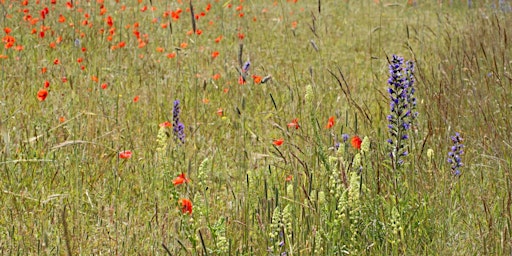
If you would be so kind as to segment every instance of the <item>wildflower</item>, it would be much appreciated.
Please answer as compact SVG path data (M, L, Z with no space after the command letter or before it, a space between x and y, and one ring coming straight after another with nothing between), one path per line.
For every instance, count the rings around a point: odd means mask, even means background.
M245 76L240 76L238 80L238 84L242 85L246 83L246 81L244 77Z
M185 213L192 214L192 202L188 199L182 198L177 202L181 205L181 209L182 213Z
M332 116L328 119L328 122L326 126L326 129L329 129L333 127L335 123L335 118L336 117Z
M340 144L341 143L337 142L333 145L335 146L333 147L335 151L338 151L340 148Z
M294 29L296 29L298 22L297 21L293 21L291 24L291 28Z
M459 168L463 166L462 160L461 162L461 157L464 153L464 145L462 144L463 140L463 139L457 131L454 136L451 136L451 138L453 145L450 149L449 153L448 154L448 161L451 165L452 174L458 177L461 173Z
M45 89L40 89L37 94L37 97L39 101L44 101L46 98L48 94L48 91Z
M50 82L46 80L44 84L44 88L48 88L50 86Z
M187 178L186 177L184 173L182 173L177 177L173 180L173 182L174 186L179 185L184 183L188 183L190 180Z
M413 72L413 66L412 62L408 62L405 70L403 69L404 59L393 54L393 58L389 67L390 71L390 77L388 81L388 92L390 96L390 113L387 117L388 122L389 120L388 129L391 136L388 142L392 149L390 156L392 160L392 165L394 169L403 164L403 160L401 158L408 154L405 148L405 141L409 138L408 131L410 129L413 119L416 114L411 115L411 109L415 104L415 100L413 95L414 91L412 87L414 81Z
M251 63L249 60L245 62L242 67L242 71L243 73L247 73L250 67Z
M106 18L106 22L109 27L112 27L113 25L113 20L111 16L109 16Z
M102 85L101 83L101 87L103 90L107 89L108 85L107 83L103 83Z
M219 43L222 39L222 35L218 36L218 37L214 39L215 43Z
M172 125L169 121L165 121L165 122L159 124L159 127L165 127L163 128L172 127Z
M342 134L342 139L343 143L346 143L348 141L349 135L347 134Z
M434 150L430 148L427 150L427 159L430 161L428 162L433 162L434 158Z
M128 159L132 157L132 152L130 150L127 150L119 152L119 158L124 159Z
M298 118L293 119L290 123L287 124L288 128L292 128L299 129L300 127L298 123Z
M360 148L362 152L369 152L370 148L370 138L366 136L365 136L362 141L361 146Z
M261 76L253 75L252 77L254 81L255 84L260 84L262 80L262 77Z
M361 145L362 141L359 136L356 135L352 137L351 142L352 147L354 147L354 148L359 150L360 148L361 150Z
M175 100L174 102L173 111L173 131L175 135L176 138L180 140L183 145L184 141L185 143L184 124L180 122L179 116L180 112L180 102L179 100Z
M13 36L7 35L2 38L2 42L6 45L4 45L5 49L8 49L14 46L14 44L16 41L16 40Z
M219 52L218 51L214 51L211 56L213 57L211 58L215 58L219 56Z
M219 117L222 117L223 115L223 109L221 108L219 108L216 113Z
M133 98L133 102L136 103L139 101L139 96L137 95Z
M159 156L164 157L165 157L167 145L167 137L168 139L167 127L170 127L171 125L170 123L166 121L166 122L160 124L159 126L159 130L158 130L156 142L157 142L157 146L156 150Z
M283 138L279 138L281 139L277 139L273 141L273 144L276 146L281 146L283 144L284 140Z

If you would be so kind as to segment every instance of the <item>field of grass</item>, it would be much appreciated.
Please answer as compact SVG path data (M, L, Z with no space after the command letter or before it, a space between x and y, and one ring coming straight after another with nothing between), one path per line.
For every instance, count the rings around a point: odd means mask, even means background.
M453 255L510 255L512 251L512 86L511 14L508 1L451 1L309 1L297 0L125 1L1 0L1 40L0 45L0 255ZM390 64L400 57L405 59L399 76L390 77Z

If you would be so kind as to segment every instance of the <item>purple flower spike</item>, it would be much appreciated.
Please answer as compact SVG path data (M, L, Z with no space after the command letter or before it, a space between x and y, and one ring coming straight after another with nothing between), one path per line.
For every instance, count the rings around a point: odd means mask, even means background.
M407 156L407 151L405 146L406 142L409 138L409 131L415 124L415 119L417 116L417 112L415 111L416 101L414 94L415 90L414 85L415 80L414 75L414 63L410 61L404 63L404 58L394 55L393 54L389 69L390 76L387 82L389 86L387 90L389 94L390 104L390 113L387 117L388 123L388 130L391 137L388 141L392 149L390 154L392 161L393 168L396 168L404 162L401 158Z
M462 144L463 140L459 133L455 133L455 135L450 137L452 138L451 139L453 144L450 148L450 150L448 153L448 157L447 161L451 166L451 171L453 175L457 177L461 175L460 167L464 166L463 165L461 157L464 153L463 149L464 145Z
M179 99L174 101L173 110L173 132L177 140L178 139L183 145L185 142L185 131L184 133L185 128L184 124L181 122L179 116L181 111L180 107L180 103Z

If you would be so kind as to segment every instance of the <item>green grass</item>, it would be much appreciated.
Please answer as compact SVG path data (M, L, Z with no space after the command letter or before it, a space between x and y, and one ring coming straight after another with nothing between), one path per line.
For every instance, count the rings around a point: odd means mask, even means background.
M492 8L499 1L480 1L468 9L466 2L417 4L365 1L211 1L211 10L206 12L207 1L193 1L194 13L206 15L195 22L202 35L186 34L193 29L187 2L153 0L123 4L105 0L106 14L100 15L100 1L76 1L70 10L64 1L22 4L18 0L2 3L2 26L9 27L21 51L4 47L0 50L0 120L0 252L4 255L75 255L79 254L154 255L275 255L286 252L290 255L509 255L511 251L511 132L512 100L511 79L510 14ZM393 170L389 155L387 117L390 111L388 94L389 60L394 53L415 62L418 123L407 145L409 152L403 167ZM459 131L464 139L462 176L453 177L447 159L451 144L450 136ZM185 125L186 143L176 141L172 128L163 129L158 143L159 124L173 119L173 101L181 100L181 121ZM343 133L368 138L371 143L369 152L358 151L346 143L338 153L332 149ZM248 59L251 63L246 85L238 85L240 65ZM193 214L183 214L178 199L189 198L193 204ZM35 95L49 80L48 97L40 102ZM255 84L251 75L273 76L266 84ZM191 182L175 186L172 181L183 172ZM135 22L146 45L141 48L133 32ZM178 21L163 13L179 8L183 10ZM115 32L110 40L106 16L112 16ZM362 169L360 176L351 163L360 156ZM131 159L119 159L119 151L132 150ZM337 123L330 129L324 128L332 115ZM39 15L45 6L50 10L43 22ZM28 14L40 19L35 25L25 19ZM286 127L296 117L301 128ZM63 40L53 49L48 46L60 36ZM272 141L283 138L282 146L275 146ZM434 150L431 160L427 155L428 148ZM111 48L125 41L125 48ZM60 13L67 19L62 23L58 21ZM89 25L82 25L87 12ZM44 39L38 34L46 26ZM224 116L215 114L220 107Z

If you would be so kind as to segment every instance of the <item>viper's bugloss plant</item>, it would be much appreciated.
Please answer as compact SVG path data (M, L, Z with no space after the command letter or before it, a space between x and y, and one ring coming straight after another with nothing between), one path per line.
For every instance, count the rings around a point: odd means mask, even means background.
M390 114L386 117L389 123L388 128L391 138L387 140L387 141L391 147L390 158L391 156L392 168L395 170L404 163L403 158L409 154L406 147L406 142L409 138L409 132L417 115L415 111L416 101L414 94L415 90L413 86L414 84L414 66L413 62L408 62L404 69L404 58L394 55L393 56L389 67L390 73L390 77L388 81L388 91L390 98Z
M451 136L452 145L448 154L448 162L451 166L451 171L454 176L460 176L461 174L460 167L464 166L461 159L461 155L465 154L464 153L464 145L462 144L463 140L463 139L457 131L454 136Z
M180 122L180 118L179 117L181 110L180 105L180 101L175 99L173 107L173 131L176 138L178 140L183 144L185 143L185 135L184 131L185 127L183 123Z

